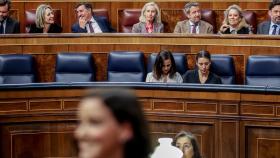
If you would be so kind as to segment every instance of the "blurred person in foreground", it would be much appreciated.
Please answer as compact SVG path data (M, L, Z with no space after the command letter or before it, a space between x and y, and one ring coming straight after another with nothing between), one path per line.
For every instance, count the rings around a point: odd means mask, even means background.
M102 90L96 90L89 93L85 96L79 104L78 117L80 122L75 132L75 136L78 142L79 150L79 157L82 158L148 158L150 151L149 133L144 115L139 102L134 94L131 90L121 89L104 89Z

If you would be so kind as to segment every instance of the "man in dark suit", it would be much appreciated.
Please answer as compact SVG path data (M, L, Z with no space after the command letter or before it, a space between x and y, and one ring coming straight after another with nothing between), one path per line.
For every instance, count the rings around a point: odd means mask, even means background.
M0 34L5 34L20 33L20 29L19 22L9 17L9 13L11 5L11 4L10 0L0 0Z
M280 0L273 0L270 4L268 13L270 17L271 20L262 22L262 23L258 25L258 29L257 33L260 34L276 35L280 35Z
M111 27L106 17L101 17L93 16L92 9L92 5L89 3L79 3L76 7L77 16L78 18L78 22L73 25L71 29L73 33L99 33L110 32L114 32L114 31Z

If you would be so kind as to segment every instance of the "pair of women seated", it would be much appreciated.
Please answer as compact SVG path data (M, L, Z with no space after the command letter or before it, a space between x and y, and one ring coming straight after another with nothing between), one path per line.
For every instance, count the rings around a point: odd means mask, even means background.
M216 84L220 84L222 83L220 77L210 71L211 60L211 56L209 52L203 50L197 53L196 58L196 63L197 69L187 71L181 78L181 76L176 70L176 64L173 56L171 52L166 50L163 50L158 53L153 67L153 71L147 74L146 81L147 82L156 82L177 83L183 83L181 82L187 83Z

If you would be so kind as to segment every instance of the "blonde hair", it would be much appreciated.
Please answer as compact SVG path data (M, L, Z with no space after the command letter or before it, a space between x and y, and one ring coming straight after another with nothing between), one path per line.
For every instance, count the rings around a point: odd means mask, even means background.
M159 23L161 23L161 16L160 11L158 5L154 2L148 2L150 3L146 3L143 7L141 11L141 16L139 17L139 21L142 22L146 23L144 22L146 22L146 18L144 14L145 14L146 10L147 7L149 6L153 6L156 10L157 13L156 14L154 20L154 22Z
M36 10L36 17L35 21L36 27L40 28L44 28L45 20L45 13L46 9L48 9L53 10L50 5L44 4L42 4L38 6Z
M248 25L247 23L244 17L243 18L242 9L237 5L236 4L229 6L224 12L224 17L223 24L228 24L229 22L228 17L230 10L236 10L238 12L240 19L239 25L238 28L239 29L243 27L250 27L249 23Z

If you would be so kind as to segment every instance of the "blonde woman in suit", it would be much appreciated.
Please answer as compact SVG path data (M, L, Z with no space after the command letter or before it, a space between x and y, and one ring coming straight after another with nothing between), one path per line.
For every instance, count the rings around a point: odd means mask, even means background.
M164 27L161 21L161 17L159 8L157 4L153 2L148 2L150 3L146 3L142 9L141 14L141 15L139 18L139 23L134 24L132 29L132 33L159 33L163 32L163 29Z

